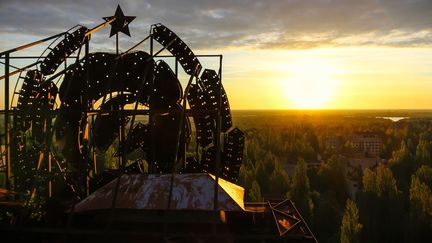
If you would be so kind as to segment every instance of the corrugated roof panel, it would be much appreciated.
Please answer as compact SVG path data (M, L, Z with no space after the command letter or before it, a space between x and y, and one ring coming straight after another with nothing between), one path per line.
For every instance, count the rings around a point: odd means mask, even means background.
M171 177L171 174L159 175L126 174L121 177L115 208L145 209L158 210L168 209L168 201ZM213 210L214 182L214 177L204 173L196 174L177 174L174 178L170 209L181 210ZM218 206L218 210L231 211L244 211L243 197L244 193L244 188L219 178ZM78 212L92 210L111 208L115 189L117 182L117 178L96 191L76 205L74 210Z

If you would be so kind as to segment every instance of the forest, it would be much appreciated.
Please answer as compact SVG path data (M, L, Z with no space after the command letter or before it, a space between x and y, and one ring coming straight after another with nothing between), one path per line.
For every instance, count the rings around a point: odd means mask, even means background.
M245 188L245 201L263 201L290 198L304 216L319 242L432 242L432 113L421 111L294 111L235 111L233 116L236 125L246 133L246 143L243 161L240 171L239 184ZM359 172L359 189L353 198L349 197L346 179L343 170L346 158L342 155L350 155L350 144L344 144L338 149L327 149L324 141L331 136L345 136L361 132L375 133L382 138L383 144L379 164ZM396 122L378 117L398 116L409 118ZM290 174L287 165L291 165L294 169Z
M245 202L262 202L283 200L287 198L294 202L319 242L432 242L432 112L426 111L233 111L233 123L245 133L245 146L238 184L245 188ZM326 140L331 137L345 137L355 133L374 133L382 139L382 147L378 163L374 166L359 171L357 178L359 185L355 195L350 195L344 169L354 146L348 141L336 149L326 147ZM116 168L119 159L114 156L114 149L110 148L107 152L98 154L98 162L105 169ZM403 117L407 118L396 122L381 117ZM42 211L36 208L34 212Z

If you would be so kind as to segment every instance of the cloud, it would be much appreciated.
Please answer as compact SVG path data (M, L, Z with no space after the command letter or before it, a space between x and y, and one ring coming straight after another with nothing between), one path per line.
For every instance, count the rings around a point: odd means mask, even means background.
M152 23L162 22L173 30L195 49L207 49L227 47L242 48L272 48L303 49L330 46L370 45L407 47L432 46L432 1L428 0L287 0L200 0L123 0L119 2L126 15L134 15L138 17L130 26L133 38L122 38L124 45L130 45L138 41L147 34ZM48 0L44 1L26 0L16 0L14 1L0 1L0 33L2 37L1 48L13 44L14 35L26 35L36 38L54 34L69 28L76 24L81 24L91 27L101 22L101 17L112 15L118 1L75 0L71 1ZM95 35L94 43L95 47L105 47L106 37L101 35Z

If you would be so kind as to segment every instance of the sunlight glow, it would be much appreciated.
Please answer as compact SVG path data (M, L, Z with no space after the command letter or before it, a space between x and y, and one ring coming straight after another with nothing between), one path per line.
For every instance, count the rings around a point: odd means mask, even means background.
M318 60L302 60L297 62L286 64L284 65L284 69L287 73L289 77L283 80L282 81L286 95L298 109L316 109L323 108L331 99L335 94L339 81L335 79L334 75L337 71L335 67L324 61Z

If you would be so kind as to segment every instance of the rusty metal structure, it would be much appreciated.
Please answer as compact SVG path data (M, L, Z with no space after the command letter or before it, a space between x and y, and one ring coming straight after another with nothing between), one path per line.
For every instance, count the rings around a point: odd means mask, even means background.
M2 195L10 199L6 211L12 214L9 227L0 227L0 231L12 237L22 233L24 239L58 240L69 237L91 241L105 235L108 229L128 229L107 235L114 243L127 235L135 241L143 237L149 241L186 242L214 239L250 239L294 240L314 242L315 238L291 201L250 204L243 202L243 189L236 185L243 155L244 135L240 129L234 128L227 95L222 84L222 55L197 55L172 31L161 23L150 26L150 34L124 52L119 51L119 32L130 35L128 25L135 17L125 16L119 5L114 16L103 18L104 22L92 28L77 26L56 35L0 53L1 63L4 67L4 74L0 79L4 84L4 109L0 111L4 119L2 138L3 170L7 190L2 191ZM23 209L29 205L47 205L54 201L62 201L56 205L61 213L47 212L46 217L56 222L44 229L27 227ZM99 30L111 24L111 35L116 37L116 52L90 52L91 37ZM19 51L47 42L51 43L40 56L18 56ZM212 59L219 65L216 70L204 68L200 61L203 57ZM15 60L31 60L30 64L18 68L10 63ZM262 227L267 227L274 218L271 230L250 234ZM104 167L108 158L115 162L110 169ZM181 86L180 75L187 80L185 88ZM14 88L11 89L12 77L16 77ZM276 226L278 234L270 233ZM166 228L175 225L176 229Z

